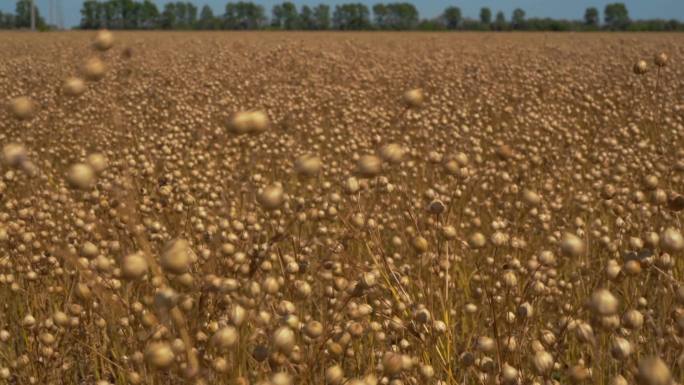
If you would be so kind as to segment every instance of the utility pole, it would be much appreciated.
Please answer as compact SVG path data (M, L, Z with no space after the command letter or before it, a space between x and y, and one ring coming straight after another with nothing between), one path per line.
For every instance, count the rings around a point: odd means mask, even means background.
M61 0L56 0L56 21L58 26L60 30L64 29L63 13L62 10Z
M30 0L30 8L31 26L31 30L34 31L36 30L35 17L35 11L34 0Z
M48 23L50 25L56 25L55 20L55 19L54 0L49 0L49 5L48 3L49 8Z

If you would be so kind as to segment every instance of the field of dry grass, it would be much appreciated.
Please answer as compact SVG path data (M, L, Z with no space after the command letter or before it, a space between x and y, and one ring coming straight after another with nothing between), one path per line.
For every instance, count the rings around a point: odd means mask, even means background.
M669 385L684 381L684 242L681 219L684 193L684 34L282 33L0 33L0 333L0 384L188 384L283 385L622 384Z

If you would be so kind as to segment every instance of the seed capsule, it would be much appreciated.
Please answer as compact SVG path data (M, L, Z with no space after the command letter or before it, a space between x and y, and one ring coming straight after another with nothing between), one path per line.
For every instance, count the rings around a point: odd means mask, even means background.
M19 120L26 120L33 117L36 107L34 102L30 98L23 96L12 99L9 103L8 106L9 111Z
M380 174L382 170L382 160L378 157L374 155L363 155L359 160L357 164L357 171L361 176L369 178L376 176Z
M73 187L84 190L92 188L95 183L95 179L96 179L94 170L88 164L78 163L71 166L67 175L67 180Z
M271 184L261 190L257 196L257 201L264 209L269 210L274 210L281 206L284 202L284 192L282 186L279 184Z
M69 96L74 96L74 97L82 95L86 90L86 86L85 82L81 79L76 77L71 77L66 79L63 85L64 93Z
M175 356L169 344L162 342L157 342L149 345L145 351L145 360L152 366L156 368L161 369L167 368L174 362Z
M148 264L146 259L142 253L134 253L136 254L131 254L123 258L121 265L121 270L122 274L125 278L132 279L138 279L142 277L147 273L148 269Z
M102 79L105 75L106 71L106 67L103 61L96 57L92 57L87 59L85 63L82 68L82 72L85 78L90 81L98 81Z
M183 239L175 239L166 243L161 258L161 266L166 270L174 274L182 274L189 271L192 262L192 258L190 254L190 247L187 241Z
M100 51L106 51L110 49L114 44L114 37L113 33L108 30L104 29L99 31L98 31L93 42L93 47Z
M412 89L405 92L403 96L403 101L406 106L410 108L418 108L422 106L424 102L424 94L422 89Z

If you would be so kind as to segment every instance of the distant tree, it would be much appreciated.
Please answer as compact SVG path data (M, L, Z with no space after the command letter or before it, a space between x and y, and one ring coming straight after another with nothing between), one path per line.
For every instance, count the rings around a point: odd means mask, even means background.
M217 24L212 8L208 5L204 5L201 10L200 13L198 25L198 29L207 30L215 29Z
M308 6L304 5L301 9L299 16L300 27L305 30L312 30L317 29L312 9Z
M495 29L498 31L502 31L506 29L507 25L505 15L502 11L498 11L495 18Z
M283 23L283 14L282 5L278 4L277 4L272 7L271 26L272 27L277 28L281 28L281 27Z
M102 3L98 2L97 13L100 20L100 24L99 28L114 28L116 27L115 23L116 5L112 0Z
M487 25L491 24L492 14L491 10L487 7L482 7L484 8L481 8L479 17L482 24Z
M362 30L370 28L371 25L369 17L370 17L370 12L367 6L361 3L349 3L347 4L337 5L333 13L333 23L336 29L345 30Z
M10 29L14 28L14 21L13 17L14 15L10 13L4 13L0 11L0 29Z
M606 25L612 30L625 30L629 24L630 20L628 11L624 3L612 3L606 5L604 12L604 20Z
M587 26L594 27L598 27L599 23L599 12L597 8L593 7L590 7L585 10L584 19L584 21Z
M98 10L98 4L97 0L85 0L80 11L82 17L81 20L80 27L83 29L93 29L100 28L100 20Z
M373 5L372 9L374 17L374 21L375 25L379 28L385 28L387 16L388 12L387 5L380 3Z
M525 20L525 11L520 8L516 8L513 12L512 14L511 23L513 29L522 29L524 28Z
M266 19L263 7L252 2L245 2L241 1L236 3L229 3L226 5L224 17L224 27L228 29L257 29L261 27Z
M289 1L287 1L282 4L282 21L283 23L281 27L287 30L294 30L299 28L299 16L295 4Z
M405 30L414 28L418 25L419 17L418 11L413 4L406 2L397 2L399 3L380 4L376 4L373 8L376 26L381 29Z
M297 12L296 6L291 1L287 1L280 4L275 5L272 9L272 21L271 25L272 27L290 30L299 29L299 15Z
M328 5L324 4L320 4L313 9L313 16L315 21L316 29L323 30L329 29L331 24L330 9Z
M190 10L189 3L180 2L176 2L175 11L175 25L172 27L175 29L185 29L189 28Z
M187 2L186 13L186 17L185 21L188 27L193 28L195 27L197 23L197 19L198 9L193 3L189 2Z
M442 16L448 29L455 29L459 28L462 20L462 16L461 9L457 7L452 6L445 9Z
M479 20L468 18L464 18L461 23L461 28L465 30L482 31L488 30L489 28L489 24L484 24Z
M15 7L14 24L16 28L31 28L31 4L30 0L17 0ZM45 28L46 26L45 20L41 16L38 7L34 4L35 12L35 22L36 28L41 29Z
M114 19L112 24L112 28L120 28L118 29L131 28L129 29L135 28L135 3L131 0L109 0L113 3L114 13Z
M160 13L155 3L150 0L144 0L140 8L140 16L139 27L145 29L150 29L157 28L159 21Z
M172 29L176 27L176 17L177 13L176 8L176 3L167 3L165 6L163 11L161 15L161 27L165 29Z
M435 19L424 19L420 21L416 27L417 30L426 31L433 31L444 30L446 27L443 17Z

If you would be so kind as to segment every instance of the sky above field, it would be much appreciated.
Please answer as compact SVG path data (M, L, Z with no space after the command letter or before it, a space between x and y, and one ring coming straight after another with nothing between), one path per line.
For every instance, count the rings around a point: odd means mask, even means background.
M477 18L480 7L489 6L495 12L502 9L509 19L512 10L519 7L525 10L528 17L547 17L569 19L581 19L585 9L590 6L597 6L601 11L606 4L616 0L486 0L462 0L458 1L450 0L417 0L412 1L418 8L422 17L427 18L438 16L445 7L452 5L459 6L466 17ZM684 20L684 0L623 0L629 9L630 15L633 19L652 18L659 18ZM77 25L80 21L80 14L81 0L55 0L62 3L62 10L65 26L69 27ZM213 8L216 14L222 13L228 0L190 0L199 7L208 4ZM323 3L335 5L346 1L306 0L294 0L297 5L312 5ZM47 21L49 15L48 0L35 0ZM14 0L0 0L0 11L14 11ZM270 10L273 5L283 1L277 0L260 0L255 2L264 6L270 14ZM360 1L369 5L381 2L391 2L391 0ZM161 10L164 4L173 0L155 0Z

